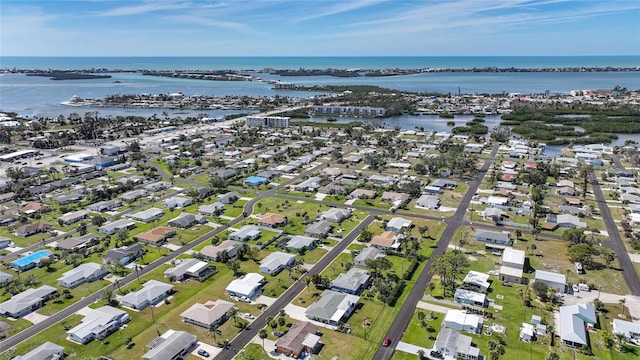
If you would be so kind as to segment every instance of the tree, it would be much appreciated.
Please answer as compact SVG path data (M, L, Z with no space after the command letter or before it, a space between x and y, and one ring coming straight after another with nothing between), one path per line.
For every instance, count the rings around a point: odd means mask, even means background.
M227 315L233 319L235 325L237 326L237 319L238 309L234 308L231 308L231 309L227 311Z
M626 298L620 298L618 302L621 306L621 314L624 318L625 312L624 307L625 309Z
M491 132L490 136L492 140L499 142L504 142L508 140L511 136L511 130L509 127L505 126L495 126Z
M427 285L427 289L429 290L430 294L430 295L434 295L432 293L436 286L435 285L433 282L429 282Z
M219 193L223 188L224 190L227 186L226 180L221 177L217 175L211 175L209 178L209 185L213 188L217 190Z
M264 341L268 336L267 330L263 328L264 329L260 329L259 333L259 337L262 339L263 345L263 350L265 346Z
M583 229L579 229L575 228L577 229L567 229L562 235L563 240L567 241L573 244L580 244L586 242L586 236Z
M116 240L121 244L125 242L128 239L129 235L129 231L125 228L121 229L116 233Z
M548 292L549 288L548 287L545 283L538 281L537 281L533 283L533 289L537 296L541 298L543 301L547 301Z
M83 223L80 223L77 229L77 230L81 236L84 236L87 232L87 224L85 222L81 222Z
M113 291L111 288L107 288L103 293L101 298L107 305L111 305L113 302L115 298L115 296Z
M430 272L431 273L439 276L443 285L445 295L448 287L451 292L455 291L456 281L458 275L464 272L469 264L468 260L462 252L458 250L446 252L434 262Z
M584 243L571 246L568 251L568 254L572 262L580 262L584 267L588 268L592 268L594 262L593 258L598 254L598 250L592 246Z
M359 240L361 242L370 242L373 236L373 234L367 229L366 229L361 232Z
M212 324L211 324L208 330L208 333L213 336L214 340L214 345L217 341L216 340L217 335L221 335L220 324L216 323Z
M43 266L47 268L47 270L51 270L52 261L51 258L47 257L46 257L39 259L40 266Z
M547 353L545 357L545 360L560 360L560 356L555 352L549 352L551 353Z
M239 276L240 264L237 260L231 260L227 262L227 266L233 271L234 276Z
M92 225L99 227L103 225L107 220L104 216L100 215L95 215L92 219L91 221Z

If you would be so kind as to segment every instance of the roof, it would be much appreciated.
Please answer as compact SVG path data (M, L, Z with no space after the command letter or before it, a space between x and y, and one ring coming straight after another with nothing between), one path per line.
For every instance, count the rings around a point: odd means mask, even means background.
M15 314L19 313L35 304L40 303L42 299L57 291L57 289L48 285L44 285L38 288L31 288L13 296L11 298L0 304L0 312L5 313Z
M471 301L484 303L486 299L486 295L484 294L469 290L463 289L456 289L454 297L458 299L460 299L471 300Z
M308 334L312 334L314 335L317 333L318 327L310 322L302 321L296 321L291 327L287 333L281 337L276 341L276 348L280 347L291 350L298 353L303 349L304 345L304 341Z
M53 355L65 352L64 351L64 348L52 342L46 342L29 352L21 356L17 356L12 359L14 360L54 360L58 358Z
M143 284L143 288L137 291L128 293L122 297L121 301L130 304L136 305L136 306L155 299L162 294L167 292L173 289L173 285L168 284L155 280L150 280Z
M566 284L566 275L559 273L541 270L537 270L535 273L535 278L534 276L535 281L539 280L563 284Z
M174 229L167 227L163 227L161 226L146 232L135 235L136 240L137 239L155 243L163 240L171 234L175 233Z
M262 223L271 225L275 225L280 224L286 222L287 218L285 216L278 214L271 213L267 213L263 215L262 216L259 221Z
M385 256L383 252L379 249L374 247L367 247L360 251L360 253L353 259L356 263L360 262L364 262L365 260L370 259L372 260L380 256Z
M184 331L178 331L168 330L161 338L162 340L157 339L151 342L157 344L143 356L143 360L163 360L172 359L190 344L196 342L197 340L196 336Z
M96 334L101 332L105 326L114 320L128 314L124 311L110 306L104 306L99 308L89 310L80 324L69 330L67 334L71 335L72 334L78 338L83 339L93 333Z
M344 219L349 217L351 215L351 211L347 209L333 208L331 208L319 214L320 219L321 218L330 221L340 221Z
M478 315L473 314L466 311L456 309L452 309L447 311L444 321L453 323L458 324L464 326L469 326L478 327L481 319Z
M175 226L186 227L198 221L198 218L202 219L202 215L196 215L189 213L184 212L182 213L176 217L168 221L168 225Z
M241 228L228 236L231 237L229 238L242 240L256 236L259 236L260 232L260 230L258 226L254 225L246 225Z
M506 262L514 264L517 264L524 265L525 259L525 253L524 251L511 248L505 248L503 252L502 260L503 264Z
M448 328L442 328L436 339L435 346L435 350L442 349L449 349L455 353L465 354L469 354L472 346L471 343L472 338L468 336L462 334L458 331Z
M393 231L386 231L379 235L373 236L371 241L371 245L376 245L384 247L390 247L392 246L394 242L395 234Z
M215 301L208 301L204 304L196 303L179 315L183 318L190 319L197 322L210 325L217 322L226 315L226 313L234 307L235 304L219 299Z
M163 216L164 214L163 210L158 208L152 207L152 208L132 214L128 215L128 217L138 220L143 221L151 219L158 216Z
M399 217L395 217L388 221L387 225L387 229L393 228L394 229L401 229L405 227L411 227L413 221Z
M63 276L58 279L58 281L62 281L66 283L71 283L77 280L90 277L94 274L102 272L103 273L107 272L104 266L96 263L91 262L89 263L84 263L64 273Z
M232 292L238 294L249 294L259 287L263 284L265 278L261 275L256 273L248 273L242 277L234 280L224 289L228 292Z
M627 338L631 338L633 334L640 334L640 323L635 323L618 319L613 319L613 334L623 334Z
M144 250L144 247L140 244L134 244L132 245L108 250L106 255L102 258L109 260L119 260L125 257L133 254L137 254L139 252Z
M193 258L185 259L181 260L177 266L167 269L164 273L166 277L174 277L178 278L188 273L194 273L194 270L202 268L210 265L203 261Z
M277 269L278 267L286 265L291 263L295 260L295 256L296 255L282 252L273 252L263 259L261 260L260 265L261 269L263 267L270 270Z
M311 223L307 226L304 233L308 233L316 235L323 235L329 232L333 226L332 224L327 221L323 220L322 220Z
M102 231L101 232L119 229L127 228L136 224L132 221L128 219L119 219L119 220L109 223L105 224L101 227L98 229Z
M355 291L368 281L370 277L368 271L360 269L355 268L351 268L347 273L343 273L339 274L337 278L331 282L332 287L335 287L343 289L353 290Z
M286 244L286 247L289 248L295 249L299 249L311 246L317 239L312 237L302 236L292 236Z
M595 313L592 306L589 304L578 303L580 304L573 305L561 306L559 310L559 315L560 327L559 331L561 339L585 345L588 345L588 336L585 329L585 323L584 318L589 318L592 324L595 324Z
M463 281L463 283L472 284L485 288L489 288L490 287L490 283L488 282L489 276L489 274L487 274L479 272L472 270L470 270L466 276Z
M212 245L208 245L199 251L203 255L210 258L216 258L219 252L224 250L229 251L233 249L237 244L234 240L223 240L220 244L216 246Z
M90 213L86 210L78 210L80 211L70 212L65 214L59 217L58 219L63 221L64 222L71 220L74 220L79 218L88 216L89 214Z
M98 235L94 233L88 233L82 236L70 238L61 240L57 243L57 248L68 250L76 248L81 246L98 238Z
M329 321L337 322L340 321L350 306L359 302L359 296L352 295L329 290L325 290L322 294L320 300L310 305L305 312L308 317L317 318Z

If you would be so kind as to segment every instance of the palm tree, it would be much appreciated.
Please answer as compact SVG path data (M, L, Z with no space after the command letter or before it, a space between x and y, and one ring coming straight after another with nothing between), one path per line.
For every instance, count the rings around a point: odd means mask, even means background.
M618 301L619 303L620 305L621 303L621 314L623 318L625 316L625 312L624 307L626 302L626 298L622 298Z
M227 315L232 318L233 318L234 322L234 325L238 326L237 325L237 319L238 309L234 308L231 308L228 312L227 310Z
M214 345L217 341L216 340L216 336L222 334L220 330L219 331L220 324L214 323L216 324L211 324L208 330L209 334L213 336L214 340Z
M263 349L265 348L264 339L268 337L268 335L267 330L263 328L259 332L259 336L262 340L263 344Z

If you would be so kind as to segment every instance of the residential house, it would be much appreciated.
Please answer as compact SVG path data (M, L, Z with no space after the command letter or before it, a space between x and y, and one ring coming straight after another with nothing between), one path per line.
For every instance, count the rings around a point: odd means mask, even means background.
M215 193L214 189L210 188L199 188L198 191L198 198L202 200L203 200L209 197Z
M395 217L388 221L385 230L390 231L397 233L401 231L406 228L407 229L412 228L413 224L412 220L405 219L400 217Z
M562 341L563 345L573 348L581 348L584 346L589 346L589 337L586 331L593 328L597 323L597 319L594 308L592 304L578 303L579 304L562 306L559 309L559 334Z
M321 219L334 223L339 223L348 218L352 215L352 210L350 209L331 208L321 213L317 216Z
M235 241L242 242L250 240L254 240L260 237L260 228L255 225L246 225L234 232L229 235L229 239Z
M475 334L481 332L482 326L482 321L481 317L475 314L466 311L464 310L452 309L448 310L443 321L444 327L456 330L470 333Z
M145 252L144 248L141 244L135 243L137 244L130 245L108 250L106 255L103 256L103 261L105 264L112 265L119 263L124 266L137 259Z
M590 217L591 216L591 212L588 208L569 205L561 205L558 207L561 212L570 214L576 216L586 217Z
M237 242L230 240L225 240L218 245L208 245L203 248L200 253L204 258L213 261L220 261L220 253L224 251L227 255L227 259L236 259L237 255L238 246L237 248Z
M435 209L439 208L441 203L437 196L429 195L422 195L421 197L417 199L416 204L417 208L418 207L429 209Z
M197 337L185 331L177 331L169 329L159 337L150 342L147 346L150 350L142 356L142 360L171 360L183 358L187 356L192 348L194 348L197 344Z
M176 235L176 230L168 227L161 226L153 229L149 231L137 234L133 237L134 240L146 243L153 245L159 245L164 243L167 239L172 237Z
M52 207L50 205L44 204L37 202L31 202L19 208L18 209L18 213L24 215L31 217L37 214L42 214L51 211Z
M570 228L587 228L587 223L583 222L576 216L568 214L557 214L556 217L555 222L559 227ZM548 222L554 222L553 220Z
M260 271L272 275L277 275L281 271L287 267L291 266L295 263L296 259L296 255L282 252L273 252L260 261Z
M240 197L239 193L235 192L228 192L224 194L223 194L218 197L219 202L226 205L235 203L236 201L240 199Z
M118 329L124 324L130 321L131 319L127 312L110 306L103 306L98 308L88 310L80 324L67 331L68 339L82 344L86 344L95 339L103 339Z
M437 179L434 181L429 185L443 189L452 190L456 190L454 189L458 186L457 185L456 181L445 179Z
M12 281L13 281L13 275L3 272L0 271L0 285L4 285Z
M192 204L192 199L187 197L183 197L175 196L167 199L163 202L163 206L166 208L170 209L183 208L188 206Z
M84 263L64 273L62 277L58 279L58 285L68 288L73 288L86 282L92 282L105 276L108 272L104 265L91 262L89 263Z
M143 187L144 189L150 192L157 192L163 190L172 188L173 186L172 184L168 182L159 181L152 183L148 184Z
M459 331L444 327L446 328L442 328L436 339L434 346L435 351L436 351L447 358L452 359L475 360L479 359L479 348L472 346L472 337L461 334Z
M309 236L320 237L327 236L333 227L333 224L325 220L322 220L311 223L305 229L305 235Z
M61 195L54 197L54 202L59 205L65 205L67 204L80 202L83 198L83 196L79 194L75 193L70 193L72 194L67 194Z
M224 204L220 202L215 202L215 203L207 205L200 205L198 209L199 213L205 216L216 216L221 214L224 212L225 208Z
M13 241L11 238L0 236L0 249L5 249L8 247L12 245Z
M497 208L489 207L480 212L483 217L484 220L489 221L501 221L504 214L502 210L503 209Z
M384 257L386 256L383 251L375 247L372 246L363 248L355 257L354 260L354 265L361 267L367 267L366 260L374 260L380 257Z
M310 319L334 326L336 326L350 317L359 302L359 296L338 292L331 290L325 290L318 301L310 305L305 312L305 316Z
M151 305L152 306L165 299L173 290L173 285L168 284L155 280L150 280L143 284L142 289L128 293L121 298L121 306L129 307L135 310L141 310Z
M244 184L245 184L248 186L258 186L264 184L268 182L268 179L262 177L254 176L249 176L244 180Z
M210 300L203 304L199 303L196 303L182 313L180 315L183 321L194 325L202 327L208 330L214 325L219 325L223 323L227 320L229 311L234 308L234 304L223 300L219 299L215 301Z
M54 343L47 341L29 352L23 355L19 355L13 358L13 360L57 360L61 359L65 357L64 348Z
M148 193L146 190L142 189L137 189L139 190L128 191L130 192L125 193L120 196L120 199L127 202L132 202L141 198L147 197Z
M295 191L308 192L316 192L318 188L322 187L322 178L316 176L308 178L299 184L293 187Z
M119 231L125 229L130 229L135 227L135 223L128 219L121 219L105 224L98 229L99 232L108 235L114 235Z
M499 232L484 230L475 230L475 237L476 241L478 241L496 244L503 245L511 245L512 241L510 238L510 235L508 231Z
M0 315L7 317L19 318L28 314L38 309L57 292L56 288L47 285L43 285L37 288L30 288L20 293L13 296L0 304Z
M13 192L7 192L9 193L0 194L0 203L4 203L6 202L14 199L16 194Z
M374 190L360 189L356 189L349 194L348 198L353 199L372 199L376 197L376 193Z
M319 344L320 336L317 335L318 331L317 326L309 322L301 321L296 321L289 329L286 334L277 339L275 346L277 352L282 353L289 357L298 358L304 357L305 354L310 354L315 352Z
M381 250L386 250L397 249L400 245L397 239L396 233L392 231L384 231L382 234L373 236L371 240L370 245L377 248Z
M17 216L13 214L8 214L4 215L1 215L0 218L0 226L9 226L13 224L18 220L18 216Z
M9 265L17 271L25 271L37 267L41 267L41 260L45 258L49 258L49 260L54 261L56 256L48 250L39 250L39 251L32 253L13 261Z
M523 322L520 328L519 339L522 341L527 342L531 342L535 340L535 330L533 325L531 324L525 323Z
M355 295L359 295L364 289L368 287L370 280L370 276L368 271L360 269L355 268L351 268L347 273L343 273L339 274L337 278L331 282L331 290L342 292Z
M550 289L554 289L558 293L565 293L567 286L566 279L566 275L561 273L539 270L535 271L534 284L539 282L544 284Z
M215 273L216 269L208 263L194 258L186 259L179 260L179 262L175 267L169 268L164 272L165 277L173 281L184 281L188 279L195 279L199 281L202 281Z
M16 236L23 237L27 237L35 234L49 231L52 227L50 224L38 222L40 223L29 224L18 227L14 232Z
M512 248L507 248L503 251L502 260L502 265L499 271L499 277L502 282L511 282L520 284L524 284L527 280L523 276L523 272L525 261L525 252L521 250L517 250Z
M381 201L385 201L391 203L393 206L398 208L403 206L405 204L410 200L410 195L403 193L385 191L382 195L381 200Z
M103 212L110 211L122 206L122 202L119 200L115 199L113 200L103 201L92 204L88 206L88 210L95 212Z
M189 213L183 212L178 216L168 221L167 223L169 226L181 228L188 228L196 224L203 224L207 222L206 218L202 215L197 215Z
M271 213L267 213L263 215L262 215L259 220L259 225L262 226L275 228L276 227L283 226L287 224L287 217L279 214Z
M217 176L223 179L229 179L234 177L238 174L235 170L231 169L218 169L211 172L212 177L213 176Z
M488 303L487 298L485 294L469 290L463 289L456 289L454 296L454 301L458 303L474 306L481 307L487 307Z
M261 294L261 286L265 284L265 279L262 275L255 273L248 273L241 277L230 282L230 283L225 289L228 296L239 299L243 301L250 301Z
M314 249L319 241L317 238L302 236L292 236L283 247L291 251L298 252L304 250L310 250Z
M463 280L463 283L466 288L476 291L486 293L488 290L491 284L489 281L489 274L479 272L472 270L470 270Z
M65 214L59 217L58 218L58 222L66 226L80 221L89 218L89 212L86 210L78 210L80 211L70 212Z
M621 334L627 342L634 342L637 344L640 339L640 323L636 323L628 321L617 319L613 319L612 330L613 334Z
M157 219L161 219L164 215L164 211L158 208L152 207L152 208L131 214L124 215L127 217L136 221L147 223Z

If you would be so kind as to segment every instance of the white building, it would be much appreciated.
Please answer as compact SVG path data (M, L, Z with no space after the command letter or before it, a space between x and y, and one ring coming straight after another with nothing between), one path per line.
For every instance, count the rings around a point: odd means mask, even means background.
M453 310L449 310L445 316L444 323L445 327L461 331L472 333L477 333L481 331L482 327L482 323L481 318L477 315L461 310L455 310L451 309Z

